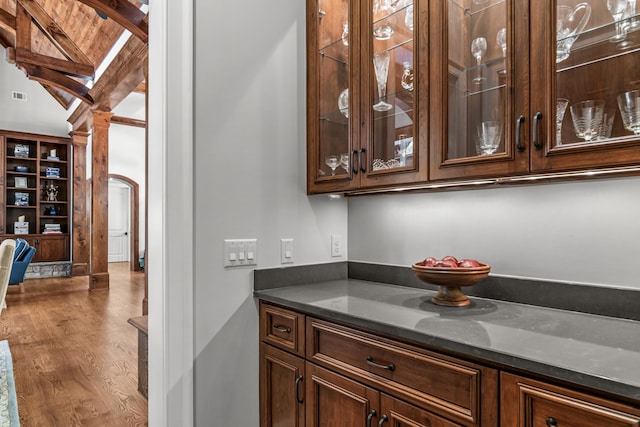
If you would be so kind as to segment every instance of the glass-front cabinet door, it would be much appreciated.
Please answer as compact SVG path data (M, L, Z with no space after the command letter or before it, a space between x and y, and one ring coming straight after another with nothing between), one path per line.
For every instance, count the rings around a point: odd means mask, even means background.
M542 118L531 131L539 135L539 141L532 148L532 171L575 170L624 166L640 162L640 18L635 0L556 0L549 2L532 2L532 28L546 28L550 30L538 41L532 36L532 76L531 80L532 112Z
M526 172L528 168L528 158L525 137L527 133L528 55L527 37L528 11L525 3L508 0L448 0L432 10L432 15L436 15L432 50L438 57L439 63L434 68L433 80L442 82L430 100L439 107L432 112L432 141L440 141L431 145L430 179L491 177Z
M359 81L358 48L360 41L359 0L307 0L307 42L308 86L307 90L308 106L307 126L308 132L307 157L308 193L314 193L351 190L355 188L352 153L359 144Z
M428 102L428 56L419 54L428 44L428 25L427 0L370 0L363 10L363 29L362 46L366 48L362 52L362 110L364 127L360 136L362 143L356 155L362 188L394 184L410 183L426 180L428 127L426 109Z
M344 0L308 0L308 93L308 193L337 192L415 182L427 179L427 146L428 64L426 55L416 55L420 46L427 46L428 35L426 0Z

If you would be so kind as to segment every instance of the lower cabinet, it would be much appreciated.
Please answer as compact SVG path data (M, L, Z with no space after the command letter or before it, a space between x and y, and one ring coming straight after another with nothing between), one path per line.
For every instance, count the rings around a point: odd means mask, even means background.
M535 380L502 372L501 377L501 405L502 409L501 426L531 427L640 427L640 409L639 405L631 406Z
M45 262L68 261L70 256L69 253L69 235L63 235L51 234L49 235L38 235L26 239L36 248L36 252L32 261L33 262Z
M457 427L640 427L640 402L621 402L498 370L493 368L315 318L260 301L261 332L260 355L260 427Z

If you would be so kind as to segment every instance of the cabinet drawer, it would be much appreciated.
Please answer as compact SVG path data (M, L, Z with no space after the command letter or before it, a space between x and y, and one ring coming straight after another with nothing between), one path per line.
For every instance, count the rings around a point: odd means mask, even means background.
M577 426L584 427L640 427L640 410L615 402L578 392L506 373L502 373L501 381L502 387L502 424L516 426L547 427Z
M305 341L304 337L305 329L305 316L301 314L282 308L265 303L260 302L260 340L303 357L305 353Z
M497 371L479 365L426 351L422 349L329 323L309 318L307 322L307 359L357 379L417 405L466 425L477 425L488 426L497 424Z

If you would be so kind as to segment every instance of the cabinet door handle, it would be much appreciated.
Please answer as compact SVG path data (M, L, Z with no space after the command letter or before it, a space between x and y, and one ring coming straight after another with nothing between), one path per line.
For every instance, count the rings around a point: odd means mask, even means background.
M276 330L283 333L291 333L291 329L287 327L283 327L277 324L274 324L273 327Z
M378 424L378 427L382 427L384 423L388 421L388 417L385 415L383 415L380 420Z
M543 116L541 112L537 112L533 117L533 123L532 138L533 144L536 150L538 150L542 149L543 145L542 144L539 140L539 123Z
M366 166L365 161L367 160L363 157L366 151L365 147L360 150L359 156L359 160L360 170L362 173L366 173Z
M355 176L356 175L358 174L358 158L359 158L358 154L358 150L353 150L352 155L352 170Z
M557 421L552 417L547 417L546 420L545 420L548 427L557 427Z
M304 376L300 375L296 378L295 383L295 391L296 401L299 403L304 403L304 399L300 397L299 390L300 392L300 384L302 381Z
M516 147L519 152L521 152L525 151L525 148L523 144L522 146L521 139L521 131L522 123L524 123L525 119L525 117L521 115L516 121Z
M371 427L372 418L376 416L377 414L375 410L376 409L372 409L368 415L367 417L366 424L367 427Z
M370 355L366 359L366 363L371 366L382 369L393 371L395 370L395 366L393 363L387 364L389 365L384 365L376 363Z

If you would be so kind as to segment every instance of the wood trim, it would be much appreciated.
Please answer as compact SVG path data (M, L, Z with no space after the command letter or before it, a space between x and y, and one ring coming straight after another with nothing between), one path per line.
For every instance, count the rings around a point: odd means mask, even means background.
M16 17L11 14L11 13L4 9L0 8L0 26L6 30L15 34L16 28Z
M111 123L116 124L135 127L144 128L146 128L146 121L144 120L129 118L121 116L117 116L113 115L111 119Z
M143 271L138 261L139 257L139 186L137 182L125 176L116 174L108 174L109 180L113 179L123 182L131 188L131 197L130 201L131 205L130 214L130 232L133 237L130 241L130 271Z
M21 63L18 67L24 69L30 79L41 83L47 85L55 87L69 93L90 105L94 105L94 101L89 92L89 88L75 80L56 71L36 65Z
M15 47L18 48L31 49L31 24L32 18L26 9L19 4L16 4L16 40Z
M86 147L90 133L77 131L71 133L73 152L73 180L72 184L73 198L72 208L73 210L72 235L72 276L82 276L90 274L90 219L87 208L88 183L86 179L87 160L86 155Z
M94 67L91 65L76 63L61 59L35 53L25 49L17 48L15 54L15 61L19 63L25 63L37 66L48 68L71 76L78 77L83 79L92 80L95 73Z
M148 26L145 14L137 7L127 0L77 0L106 15L131 32L136 37L145 43L148 41Z

